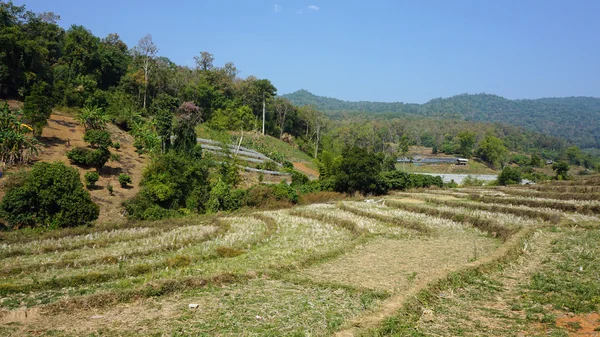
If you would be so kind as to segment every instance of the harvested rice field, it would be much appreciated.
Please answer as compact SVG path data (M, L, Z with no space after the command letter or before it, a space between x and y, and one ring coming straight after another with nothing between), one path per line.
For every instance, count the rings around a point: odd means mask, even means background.
M102 224L90 228L68 229L36 234L25 232L0 233L0 336L578 336L600 335L600 298L600 179L582 180L516 187L467 188L407 191L370 199L311 205L272 211L253 211L116 225Z

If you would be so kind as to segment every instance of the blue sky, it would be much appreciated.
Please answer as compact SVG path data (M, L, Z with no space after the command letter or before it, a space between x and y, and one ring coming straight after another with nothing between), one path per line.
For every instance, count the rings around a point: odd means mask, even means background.
M35 12L52 11L61 16L60 24L65 27L75 24L83 25L101 38L116 31L131 48L145 34L150 33L160 49L159 54L183 65L193 65L193 57L203 50L214 53L218 66L232 60L241 71L241 76L253 75L271 80L281 95L303 88L316 94L350 100L397 101L423 103L433 98L465 93L491 93L513 99L558 96L600 96L600 0L557 1L551 0L456 0L452 1L414 0L361 0L198 0L194 1L114 0L93 1L71 0L14 0L15 4L24 4Z

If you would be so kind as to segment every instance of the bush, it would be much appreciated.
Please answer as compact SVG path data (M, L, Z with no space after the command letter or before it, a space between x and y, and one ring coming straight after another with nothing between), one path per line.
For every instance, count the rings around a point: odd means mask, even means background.
M113 186L110 183L109 182L106 187L109 193L109 195L111 195L112 197L114 190Z
M91 172L87 172L84 176L86 182L86 186L88 189L94 187L96 182L99 180L99 176L98 172L93 171Z
M394 171L381 172L382 179L388 190L404 190L412 188L421 188L434 186L443 187L443 181L440 176L435 176L419 174L410 174L402 171L394 170Z
M127 187L128 184L132 183L132 181L131 177L127 174L121 174L118 176L118 180L122 188L123 187Z
M112 147L118 151L121 147L121 144L118 142L114 142L112 145Z
M110 151L106 148L100 148L92 150L87 148L77 147L67 152L67 158L74 164L79 166L88 167L93 167L99 170L104 166L111 156Z
M98 218L99 212L98 206L92 202L90 195L84 188L77 170L60 162L52 163L39 162L35 164L20 184L14 186L8 190L0 205L0 217L7 221L10 228L30 227L41 226L54 228L69 227L84 225L88 225Z
M137 219L154 219L177 215L179 209L186 208L191 211L202 213L206 210L207 202L209 198L210 186L208 180L208 167L206 161L190 158L174 152L169 152L155 158L146 169L140 182L141 190L135 198L125 203L128 214Z
M508 166L503 169L503 170L498 176L498 184L504 186L514 184L520 184L522 180L521 171L520 173L519 169Z
M89 130L85 132L83 140L88 143L93 147L98 147L107 148L113 145L111 140L110 135L107 131L99 130Z

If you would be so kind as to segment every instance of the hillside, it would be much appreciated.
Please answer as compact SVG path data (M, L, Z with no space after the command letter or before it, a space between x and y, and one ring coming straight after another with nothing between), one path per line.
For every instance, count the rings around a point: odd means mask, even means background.
M566 138L583 148L600 148L600 98L586 97L546 98L536 99L510 100L499 96L487 94L464 94L446 98L436 98L424 104L408 104L397 102L392 103L378 102L349 102L331 98L314 95L304 89L290 94L282 95L296 105L313 105L317 108L332 115L344 111L371 114L383 114L383 117L396 117L409 114L414 115L466 120L480 122L498 122L524 127L533 131Z

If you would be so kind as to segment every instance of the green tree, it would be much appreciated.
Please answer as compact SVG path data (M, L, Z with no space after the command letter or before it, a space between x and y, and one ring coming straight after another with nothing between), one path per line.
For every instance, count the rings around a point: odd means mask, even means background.
M473 149L475 144L476 138L476 134L472 132L468 131L461 131L457 136L459 143L459 152L463 157L467 158L471 158L473 153Z
M502 140L494 136L488 135L481 141L477 150L477 155L483 160L489 164L493 167L497 168L502 166L505 162L508 154L508 149L504 145Z
M71 227L91 224L99 216L99 208L91 199L90 195L83 187L79 173L76 169L59 162L54 163L40 162L34 165L31 171L27 173L22 181L8 190L0 205L0 217L7 221L10 228L32 227L39 226L54 228Z
M24 115L26 120L30 123L33 128L35 137L41 137L43 129L47 124L47 121L51 114L53 106L50 87L46 82L37 82L33 86L29 95L25 99L23 110Z
M380 194L385 192L385 186L380 176L382 169L382 165L383 157L360 147L355 146L344 150L342 155L342 159L340 167L340 171L335 178L335 190L339 192L352 193L358 191L364 194Z
M506 166L498 176L498 184L504 186L514 184L520 184L522 180L522 176L520 171L518 168L514 168L510 166Z
M557 161L559 162L555 162L552 166L552 168L555 172L555 178L558 180L568 179L569 177L568 175L569 167L568 163L564 161Z
M535 167L541 167L543 166L543 162L541 157L535 153L531 155L530 166Z

